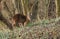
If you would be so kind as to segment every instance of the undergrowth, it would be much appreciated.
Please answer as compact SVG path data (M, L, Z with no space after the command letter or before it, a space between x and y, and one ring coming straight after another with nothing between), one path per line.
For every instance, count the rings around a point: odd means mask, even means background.
M60 18L58 18L49 20L46 19L39 22L31 23L27 24L26 29L25 27L19 28L17 27L13 30L12 31L7 28L7 29L2 27L7 26L2 22L0 20L0 28L4 28L2 29L0 29L0 39L20 39L21 34L29 31L31 28L31 27L36 26L40 26L49 24L58 22L60 19ZM29 30L29 28L30 28L30 29ZM21 33L21 32L22 32L23 33ZM45 33L46 33L46 32L45 31ZM42 38L41 37L41 39L42 39Z

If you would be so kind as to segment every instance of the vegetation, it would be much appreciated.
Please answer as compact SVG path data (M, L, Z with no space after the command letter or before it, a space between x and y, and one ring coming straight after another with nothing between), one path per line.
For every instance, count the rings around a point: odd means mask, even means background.
M60 38L59 36L60 36L59 31L60 31L59 27L60 28L60 24L56 24L59 23L60 18L57 18L57 19L52 19L51 21L48 21L48 20L43 20L44 21L38 22L38 23L32 24L25 27L20 27L19 29L18 27L15 27L13 31L7 28L4 27L4 28L2 27L4 25L4 23L0 22L0 26L1 28L0 28L0 39L38 39L41 38L41 39L52 39L52 38L55 39L55 38L57 39ZM57 20L57 19L59 19ZM52 21L53 20L53 21ZM37 25L36 24L37 24ZM30 27L29 27L30 26Z
M0 0L0 39L60 39L60 16L59 18L60 14L60 6L59 8L60 4L60 1L58 0ZM20 27L14 26L13 28L11 24L13 24L9 22L11 22L11 18L16 14L21 14L27 16L30 20L30 21L26 26L22 26L22 24Z

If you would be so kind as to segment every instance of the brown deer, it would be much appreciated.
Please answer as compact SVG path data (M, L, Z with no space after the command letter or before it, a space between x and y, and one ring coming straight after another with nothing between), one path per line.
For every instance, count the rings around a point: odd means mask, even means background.
M31 20L28 18L29 17L21 14L15 14L11 19L12 23L11 21L13 27L14 26L17 24L20 26L22 23L23 26L27 26L25 25Z

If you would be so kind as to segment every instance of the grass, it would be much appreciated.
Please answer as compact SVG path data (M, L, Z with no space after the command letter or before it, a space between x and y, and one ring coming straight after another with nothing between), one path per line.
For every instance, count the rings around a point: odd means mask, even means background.
M60 36L59 31L60 31L59 27L60 28L59 25L51 25L52 22L55 23L58 22L60 18L52 19L51 20L43 20L41 22L37 22L37 23L29 23L29 24L28 23L26 27L23 27L21 28L20 27L18 28L18 27L15 27L14 30L11 31L10 29L4 27L6 27L6 25L4 23L0 21L0 39L23 39L23 38L28 39L30 37L31 39L33 38L34 39L36 38L37 39L38 38L39 39L39 36L41 36L41 39L49 38L50 37L52 38L53 37L53 38L57 38L58 37L59 38L59 36ZM49 33L52 32L52 37L51 36L49 36ZM46 24L50 24L50 27L44 27L46 25L46 26L49 26L49 25ZM54 27L51 27L51 26L54 26ZM48 30L45 30L47 28ZM42 35L42 33L44 34ZM57 34L55 34L56 32ZM37 26L35 27L35 26ZM48 30L50 30L48 31ZM38 34L38 33L40 33ZM35 35L36 35L36 36ZM31 37L32 36L32 37ZM37 37L38 36L38 37ZM36 38L37 37L37 38Z

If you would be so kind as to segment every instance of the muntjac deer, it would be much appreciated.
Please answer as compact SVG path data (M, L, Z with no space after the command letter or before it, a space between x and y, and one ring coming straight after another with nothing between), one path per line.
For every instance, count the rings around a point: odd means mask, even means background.
M30 23L30 19L28 18L29 17L21 14L15 14L11 19L12 23L11 21L12 25L13 26L14 26L18 24L20 27L21 23L23 26L27 26L26 25L29 21Z

